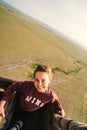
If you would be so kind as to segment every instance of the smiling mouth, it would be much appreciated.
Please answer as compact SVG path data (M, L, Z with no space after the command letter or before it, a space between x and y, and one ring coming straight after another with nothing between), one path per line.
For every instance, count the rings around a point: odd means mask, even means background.
M40 86L42 87L38 87L38 89L43 89L45 87Z

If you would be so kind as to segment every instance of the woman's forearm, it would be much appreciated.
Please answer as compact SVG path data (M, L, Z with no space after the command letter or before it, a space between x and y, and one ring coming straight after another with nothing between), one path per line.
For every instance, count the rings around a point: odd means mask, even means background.
M0 103L0 107L4 107L6 103L6 101L5 100L1 100Z
M0 103L0 114L4 119L5 115L4 106L5 106L6 102L5 100L1 100Z

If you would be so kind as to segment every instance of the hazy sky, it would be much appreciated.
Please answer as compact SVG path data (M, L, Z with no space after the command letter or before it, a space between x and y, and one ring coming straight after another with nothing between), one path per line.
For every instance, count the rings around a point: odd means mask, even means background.
M72 39L80 43L80 45L81 45L87 49L87 0L3 0L5 1L12 5L18 9L33 17L38 19L43 22L49 25L60 32L64 33L66 35Z

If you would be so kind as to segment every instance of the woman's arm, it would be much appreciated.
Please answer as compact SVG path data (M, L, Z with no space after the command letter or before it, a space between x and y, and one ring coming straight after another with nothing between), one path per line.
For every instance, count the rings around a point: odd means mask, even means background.
M8 103L8 101L13 93L14 93L15 90L16 92L16 85L17 87L16 83L14 83L11 85L6 89L0 102L0 114L4 119L5 115L5 111L4 107L6 103L7 101Z
M1 101L0 102L0 114L4 119L5 115L5 112L4 107L6 103L7 102L3 100Z
M60 100L56 93L53 91L52 92L52 101L54 105L56 112L60 114L60 115L64 117L65 116L65 112L62 105Z
M65 112L63 108L59 111L59 114L64 117L65 116Z

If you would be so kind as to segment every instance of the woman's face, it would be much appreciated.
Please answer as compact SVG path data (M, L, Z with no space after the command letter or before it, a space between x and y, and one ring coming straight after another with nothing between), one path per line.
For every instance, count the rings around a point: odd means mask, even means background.
M39 71L35 73L34 81L35 87L36 88L38 92L46 93L47 89L48 91L48 86L50 82L49 75L45 72L39 72Z

